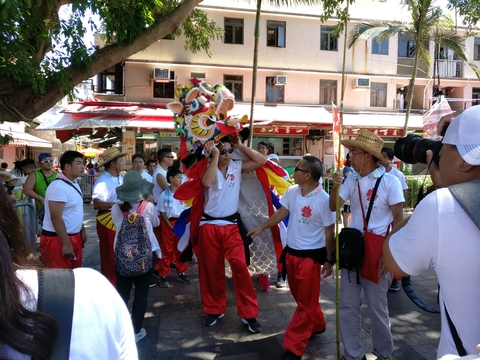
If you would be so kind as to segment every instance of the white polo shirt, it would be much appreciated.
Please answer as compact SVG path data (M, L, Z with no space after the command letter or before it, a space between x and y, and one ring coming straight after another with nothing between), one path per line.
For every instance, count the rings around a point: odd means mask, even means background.
M152 177L152 183L154 184L153 193L154 200L157 205L156 206L157 211L159 212L161 211L159 205L159 204L162 200L161 195L163 191L163 190L158 184L156 178L157 180L157 175L160 174L166 178L167 172L167 170L164 170L161 166L157 166L157 167Z
M335 212L330 211L329 204L329 196L322 188L320 182L315 189L305 196L302 196L300 187L296 185L289 187L280 201L280 202L290 213L287 235L287 244L290 248L300 250L318 249L326 246L324 228L325 226L329 226L335 223Z
M401 185L403 190L407 190L408 188L404 174L396 168L392 167L390 171L388 173L392 175L393 175L399 179Z
M117 198L116 189L118 186L123 185L123 175L118 175L120 176L115 177L106 171L99 177L95 183L93 192L92 199L98 199L105 202L117 202Z
M237 212L239 199L241 177L242 173L242 161L236 161L232 160L229 165L227 170L226 179L217 167L216 177L211 187L203 189L205 198L204 205L204 212L213 217L226 217ZM215 220L213 221L209 221L208 224L225 225L231 225L231 222L219 220ZM202 225L207 222L202 221L199 225Z

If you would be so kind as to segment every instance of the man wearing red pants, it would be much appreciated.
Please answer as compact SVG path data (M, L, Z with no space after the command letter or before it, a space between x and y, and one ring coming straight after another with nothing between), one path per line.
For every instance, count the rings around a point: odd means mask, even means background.
M250 332L257 333L261 331L261 327L255 318L258 314L258 304L254 288L247 268L244 245L237 222L239 217L237 211L241 177L242 173L252 171L265 164L266 158L258 152L243 145L238 138L233 146L230 138L226 137L220 140L216 147L213 141L205 143L205 150L212 156L202 179L202 184L204 188L204 201L203 216L200 225L198 244L196 251L202 303L203 309L208 315L204 323L205 326L213 326L224 316L226 308L226 291L224 259L228 261L231 267L237 307L237 313L248 328ZM235 148L248 158L244 161L232 161L232 154Z
M332 272L333 261L331 257L334 238L335 213L329 210L329 197L323 189L320 179L322 172L322 165L319 159L313 156L307 155L300 160L294 170L294 178L296 185L289 188L279 202L283 205L274 215L261 225L246 235L255 236L264 230L277 224L290 214L287 236L287 243L280 260L284 265L288 274L290 290L298 305L296 310L285 332L283 345L287 350L281 360L301 359L310 338L325 331L326 325L323 314L318 300L320 295L320 278L322 273L324 278L328 277Z

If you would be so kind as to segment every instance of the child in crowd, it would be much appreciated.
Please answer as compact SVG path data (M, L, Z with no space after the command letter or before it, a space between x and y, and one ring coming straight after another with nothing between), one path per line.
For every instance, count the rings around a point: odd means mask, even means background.
M177 248L179 238L173 233L173 227L177 219L180 215L187 207L184 202L176 199L173 196L177 188L182 184L183 178L183 174L181 170L181 165L179 161L174 161L173 165L168 168L166 179L170 184L162 194L159 206L161 215L161 223L162 237L161 246L163 257L160 263L159 273L160 277L159 282L160 286L165 288L169 287L167 276L170 272L170 262L174 259L176 265L177 277L177 281L190 285L191 281L185 273L188 268L188 262L181 262L180 257L181 253Z

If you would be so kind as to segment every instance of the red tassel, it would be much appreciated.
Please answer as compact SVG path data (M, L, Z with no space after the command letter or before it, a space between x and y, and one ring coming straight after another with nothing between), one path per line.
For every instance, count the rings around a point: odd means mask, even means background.
M260 274L258 278L258 281L261 289L265 291L268 291L270 288L269 276L266 274Z

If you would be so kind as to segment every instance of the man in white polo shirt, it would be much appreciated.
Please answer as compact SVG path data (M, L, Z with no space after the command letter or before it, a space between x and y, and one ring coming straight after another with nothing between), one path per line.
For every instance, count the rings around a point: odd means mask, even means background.
M60 165L62 172L58 174L56 178L47 189L45 199L45 213L44 222L40 239L40 248L41 256L46 266L50 268L76 268L82 266L82 248L87 240L85 229L83 223L83 197L79 186L76 179L84 173L83 155L76 151L67 151L60 157Z

